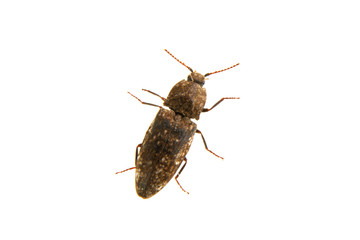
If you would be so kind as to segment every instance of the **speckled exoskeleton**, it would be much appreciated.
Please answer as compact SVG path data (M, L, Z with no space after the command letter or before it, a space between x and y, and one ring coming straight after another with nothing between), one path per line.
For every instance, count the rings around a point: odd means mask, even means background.
M144 199L150 198L161 190L173 177L183 162L185 162L176 176L175 179L182 190L187 193L181 186L177 179L187 163L186 156L192 143L195 133L200 133L206 149L217 157L222 158L208 149L204 138L201 132L197 129L197 125L191 120L192 118L199 119L200 113L209 111L225 99L240 99L236 97L230 97L222 98L210 108L204 108L206 100L206 91L203 87L207 76L224 71L239 65L239 63L228 68L203 75L193 70L175 57L165 49L165 51L181 64L188 68L191 72L187 79L179 82L173 87L166 99L148 90L142 89L163 99L163 105L170 109L166 109L160 106L142 101L130 93L135 98L143 104L159 107L160 109L157 114L146 133L142 143L137 146L135 158L135 165L136 166L117 173L121 173L131 169L136 169L136 177L135 181L137 194Z

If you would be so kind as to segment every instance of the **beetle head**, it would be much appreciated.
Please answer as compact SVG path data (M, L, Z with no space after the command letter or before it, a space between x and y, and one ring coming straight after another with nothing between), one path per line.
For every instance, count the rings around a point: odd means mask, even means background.
M190 81L197 83L201 86L203 86L205 82L205 78L204 75L201 74L197 72L191 72L188 76L187 80Z

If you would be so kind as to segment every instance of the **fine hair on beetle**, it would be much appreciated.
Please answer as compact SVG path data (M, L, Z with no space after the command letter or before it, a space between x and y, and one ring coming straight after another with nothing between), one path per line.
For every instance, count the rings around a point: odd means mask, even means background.
M148 129L142 142L137 145L135 155L135 167L130 168L116 173L122 173L129 170L135 169L135 179L136 191L139 196L145 199L152 197L162 189L174 176L177 183L184 192L188 194L180 184L178 178L185 167L187 163L186 155L190 149L195 133L200 134L204 144L205 149L217 157L223 159L208 148L204 137L201 131L197 129L197 124L190 119L198 120L202 112L208 112L226 99L239 99L239 97L223 97L210 108L204 108L206 100L206 91L203 86L207 76L228 70L239 65L239 63L224 69L208 73L203 75L193 70L165 49L166 52L182 65L191 71L186 80L182 80L174 85L166 98L163 97L149 90L141 89L162 99L164 106L169 107L167 109L155 104L144 102L129 92L128 93L144 105L154 106L159 108L158 113Z

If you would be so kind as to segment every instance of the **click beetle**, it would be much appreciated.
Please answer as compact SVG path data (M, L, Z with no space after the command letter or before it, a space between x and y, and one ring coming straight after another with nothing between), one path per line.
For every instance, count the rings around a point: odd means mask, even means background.
M155 118L148 129L142 143L136 147L135 162L136 166L117 173L121 173L132 169L136 169L136 174L135 181L137 194L144 199L150 198L161 190L173 177L183 162L184 163L175 178L176 181L182 190L187 193L181 186L177 179L183 170L187 163L186 155L190 149L195 133L200 134L206 150L218 157L224 159L208 149L207 145L201 131L197 129L197 124L190 120L193 118L199 120L200 113L210 111L225 99L240 99L237 97L224 97L217 102L210 108L204 108L206 100L206 91L203 86L207 76L230 69L239 65L239 63L225 69L208 73L203 75L193 70L175 57L170 52L165 49L166 52L181 64L190 70L187 80L183 80L174 85L166 99L151 91L142 89L163 99L163 105L169 108L167 109L158 105L141 101L129 92L127 92L143 104L158 107L160 108Z

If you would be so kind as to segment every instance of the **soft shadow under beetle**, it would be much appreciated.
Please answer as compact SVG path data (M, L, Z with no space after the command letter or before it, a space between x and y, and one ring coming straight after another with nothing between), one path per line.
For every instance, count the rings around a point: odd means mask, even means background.
M225 99L240 99L237 97L226 97L221 99L210 108L204 108L206 100L206 91L203 87L207 76L224 71L239 65L239 63L228 68L203 75L194 71L176 58L170 52L165 49L167 53L184 66L188 68L191 72L187 79L179 82L172 88L166 99L153 92L143 89L143 90L160 97L163 101L164 106L168 107L170 110L164 108L160 106L142 101L130 93L128 93L143 104L161 108L160 109L146 133L142 143L137 146L135 158L135 167L133 167L117 173L121 173L132 169L136 169L136 190L138 195L145 199L150 198L161 190L173 177L179 168L182 162L185 162L176 176L175 180L184 192L188 193L182 188L177 179L185 167L187 162L186 157L194 137L195 133L200 133L206 149L217 157L222 158L209 150L202 134L197 128L196 123L192 122L190 118L194 118L198 120L201 112L208 112Z

